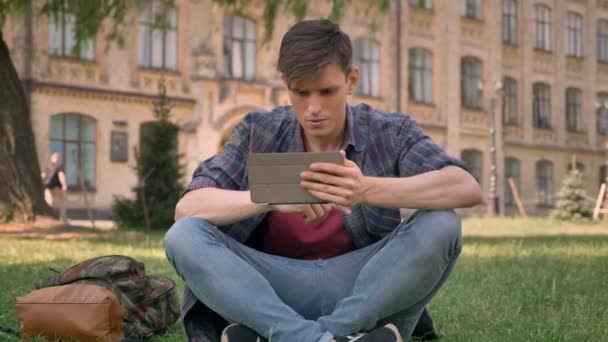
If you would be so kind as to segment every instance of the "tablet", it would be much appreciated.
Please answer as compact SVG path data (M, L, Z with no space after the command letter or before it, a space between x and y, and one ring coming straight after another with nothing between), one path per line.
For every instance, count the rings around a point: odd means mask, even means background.
M309 165L313 163L318 162L342 164L342 155L338 152L290 152L286 153L252 153L248 154L247 163L247 171L249 182L249 188L252 202L257 203L280 204L303 204L326 203L323 201L314 197L304 188L300 184L300 173L309 169Z

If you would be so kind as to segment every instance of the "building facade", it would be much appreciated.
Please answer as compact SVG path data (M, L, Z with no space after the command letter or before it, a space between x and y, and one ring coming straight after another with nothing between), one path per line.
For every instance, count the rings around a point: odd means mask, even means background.
M496 167L496 191L501 212L514 212L513 198L505 179L512 178L528 211L542 213L555 204L557 193L574 155L586 181L588 195L595 196L604 177L606 130L608 121L608 0L460 0L456 1L394 0L388 13L382 13L364 0L354 0L341 21L341 27L353 38L356 65L360 68L361 80L351 103L365 102L382 110L402 112L412 116L431 138L451 154L463 158L486 194L491 188L490 175L493 163ZM152 106L156 98L158 81L164 79L173 108L173 120L180 125L179 152L185 155L188 177L199 162L218 152L236 123L250 110L288 104L287 92L275 68L280 39L295 19L288 15L278 15L271 40L265 41L261 8L248 8L236 14L209 1L176 0L175 8L166 9L154 4L127 17L124 47L111 46L106 50L105 36L112 29L107 22L95 40L84 44L79 56L72 55L74 15L14 17L5 25L4 38L9 45L14 63L28 90L39 160L43 166L52 151L63 153L69 185L68 208L83 209L85 197L100 214L109 212L114 195L131 196L130 188L138 181L132 169L135 162L133 147L138 145L145 123L153 120ZM332 11L327 1L312 0L309 18L325 17ZM168 13L168 30L159 31L153 23L158 10ZM496 137L491 145L492 131Z

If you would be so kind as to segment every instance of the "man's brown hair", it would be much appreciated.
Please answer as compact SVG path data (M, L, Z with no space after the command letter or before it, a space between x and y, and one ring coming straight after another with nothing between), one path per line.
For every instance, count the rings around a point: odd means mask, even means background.
M337 64L347 76L351 72L352 64L352 44L349 36L340 29L339 25L325 19L302 21L291 27L282 39L277 66L278 70L289 87L293 82L307 78L313 78L318 77L322 68L329 64Z

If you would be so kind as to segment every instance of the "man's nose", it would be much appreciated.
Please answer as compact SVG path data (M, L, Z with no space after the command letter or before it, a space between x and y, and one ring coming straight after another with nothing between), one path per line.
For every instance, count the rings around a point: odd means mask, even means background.
M317 114L321 112L321 108L322 108L320 99L318 96L312 95L309 99L308 103L308 107L307 109L310 114Z

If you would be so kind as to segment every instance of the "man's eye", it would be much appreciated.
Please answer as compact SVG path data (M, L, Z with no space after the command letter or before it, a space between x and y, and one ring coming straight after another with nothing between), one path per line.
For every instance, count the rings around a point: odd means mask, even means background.
M309 92L305 91L296 90L295 93L299 96L300 96L304 97L308 95L308 93Z
M332 95L334 93L334 89L323 89L325 90L321 90L321 94L324 95Z

